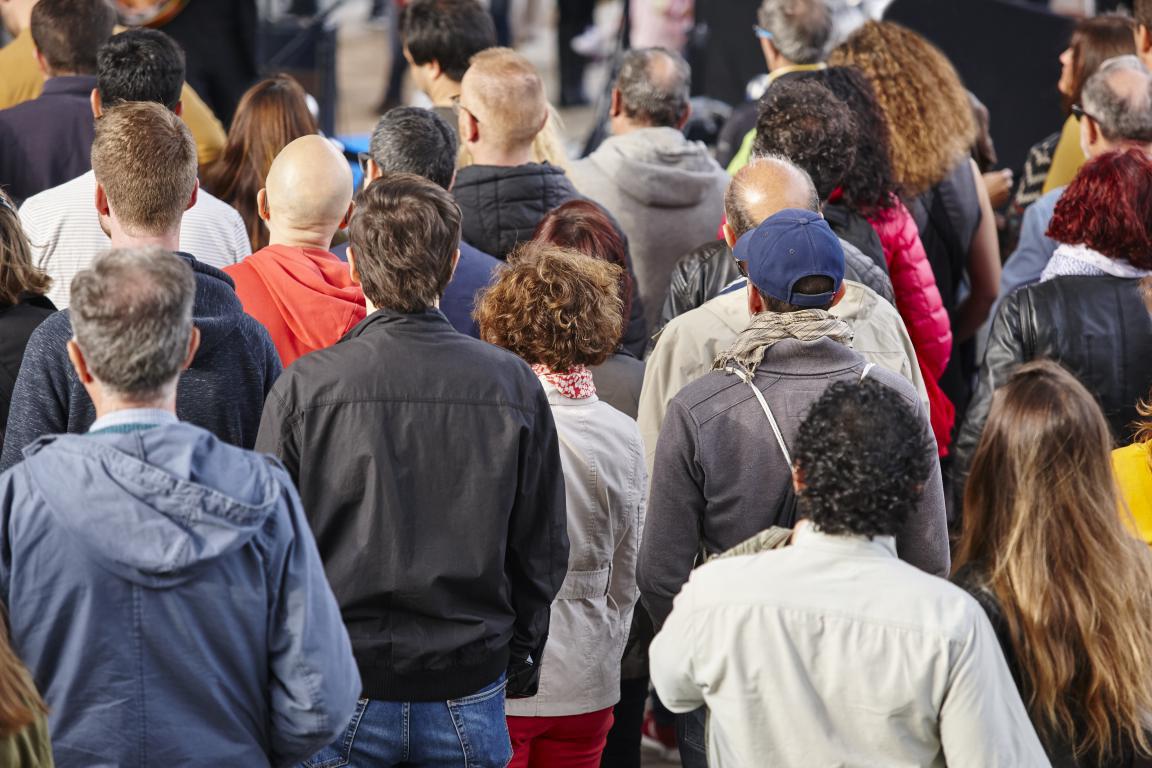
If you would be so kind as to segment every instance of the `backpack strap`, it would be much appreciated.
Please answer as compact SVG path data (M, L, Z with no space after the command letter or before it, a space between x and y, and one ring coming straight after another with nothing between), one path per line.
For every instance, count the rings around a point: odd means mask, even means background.
M778 423L763 394L753 382L754 374L740 368L728 366L725 370L736 375L750 387L759 403L770 425L789 468L793 466L792 460Z
M863 382L867 378L869 374L876 366L876 363L868 362L865 366L860 376L859 382Z

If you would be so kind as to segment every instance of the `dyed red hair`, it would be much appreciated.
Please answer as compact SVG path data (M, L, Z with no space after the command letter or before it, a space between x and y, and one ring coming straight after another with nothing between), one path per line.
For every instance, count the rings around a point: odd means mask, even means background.
M617 265L624 271L621 280L621 297L623 305L623 315L626 327L631 314L633 287L631 275L628 269L628 247L624 236L617 228L615 224L599 205L585 200L572 200L550 211L539 223L533 235L533 240L573 250L590 257Z
M1152 269L1152 162L1142 150L1131 149L1105 154L1086 163L1062 195L1056 207L1046 235L1059 242L1067 244L1083 244L1113 259L1126 261L1141 269Z

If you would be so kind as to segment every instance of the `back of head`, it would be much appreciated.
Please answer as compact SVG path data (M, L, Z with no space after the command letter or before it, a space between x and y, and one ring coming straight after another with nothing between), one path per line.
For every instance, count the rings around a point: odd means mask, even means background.
M575 368L600 364L614 352L623 332L624 322L618 289L621 267L534 239L524 244L509 258L508 266L499 272L494 283L484 294L475 312L483 339L514 352L530 364L543 366L552 372L568 372Z
M621 270L620 281L620 295L622 299L622 313L624 318L630 318L633 292L632 280L627 270L628 249L626 239L603 209L597 204L587 200L572 200L548 212L541 220L533 234L532 240L576 251L583 255L618 266Z
M757 14L757 24L772 35L771 42L782 57L795 64L814 64L823 60L833 29L833 17L826 0L763 0Z
M891 133L892 163L896 180L907 194L919 194L940 182L967 156L976 136L977 128L968 94L954 68L942 52L917 33L890 22L868 22L830 53L829 64L855 66L869 79Z
M620 94L621 107L625 116L637 124L660 127L678 128L687 115L689 107L691 72L688 64L680 54L665 48L630 49L624 56L615 85Z
M787 157L811 175L822 201L831 194L855 160L857 128L851 112L845 104L813 77L778 82L768 89L760 101L755 140L752 149L754 155L774 154Z
M22 294L44 295L51 285L51 279L34 265L30 245L21 225L15 206L6 193L0 188L0 308L11 306L19 302Z
M1104 62L1113 57L1135 54L1135 22L1129 17L1118 14L1106 14L1080 20L1071 36L1070 46L1072 61L1072 80L1069 93L1065 95L1065 110L1080 102L1083 85L1090 76L1095 73Z
M172 110L180 100L185 78L185 58L182 49L172 38L158 30L140 28L128 30L115 35L100 47L97 58L97 87L103 107L107 108L124 102L143 101L156 102Z
M197 179L197 155L195 142L183 121L168 109L154 102L130 102L108 109L97 122L92 151L92 167L97 181L106 193L109 206L125 231L136 236L159 235L168 233L178 226L191 198Z
M843 381L832 384L812 406L797 433L792 453L796 473L803 485L798 497L799 514L809 519L820 531L831 535L896 536L916 506L932 468L934 448L924 442L922 420L902 394L871 378L860 381Z
M456 133L448 123L433 111L414 107L396 107L382 116L372 134L369 155L383 174L408 173L423 177L446 189L450 188L454 174L458 144Z
M852 115L857 130L854 161L845 173L840 183L844 202L850 207L870 215L877 210L891 207L897 191L892 169L890 135L888 127L871 85L861 72L853 67L830 67L823 74L823 82L830 91L844 102Z
M1047 235L1058 242L1072 245L1083 244L1110 258L1125 261L1140 269L1152 269L1152 161L1143 150L1131 149L1105 154L1091 160L1083 166L1057 202Z
M196 282L191 268L183 259L160 248L150 247L137 249L113 249L97 256L89 268L78 273L72 281L70 312L75 339L83 354L92 375L109 390L128 400L142 402L155 401L178 376L189 351Z
M365 296L376 308L405 313L421 312L438 303L451 277L455 257L460 241L461 215L455 200L445 189L423 178L411 174L397 173L375 180L356 197L356 207L350 226L351 251Z
M97 69L97 51L112 33L116 20L116 14L108 0L39 0L31 14L31 34L36 47L52 74L94 74Z
M336 149L328 139L318 135L310 135L299 138L288 144L274 160L266 181L266 200L273 223L292 229L319 232L325 240L329 240L348 211L353 192L351 171L341 152Z
M1146 719L1152 705L1152 626L1146 620L1152 608L1152 594L1146 589L1152 574L1149 550L1128 531L1120 518L1111 461L1112 437L1106 420L1093 396L1075 378L1052 361L1038 361L1021 366L995 393L968 480L964 501L963 531L954 563L956 570L970 566L1000 603L1027 688L1026 695L1034 722L1083 748L1119 755L1123 742L1140 744L1147 751Z
M1085 112L1097 125L1104 138L1115 143L1128 143L1144 145L1152 143L1152 74L1136 55L1126 55L1112 58L1102 63L1099 68L1085 83L1081 93L1081 103Z
M462 81L461 106L474 112L474 116L482 128L482 138L492 145L504 150L517 150L530 146L544 125L548 112L543 83L535 67L522 55L508 48L492 48L475 55Z
M420 65L436 61L446 77L455 82L461 81L472 57L482 51L497 45L495 28L491 15L477 0L414 0L402 11L400 30L404 45L415 64Z
M754 229L767 218L784 209L802 209L819 213L821 199L812 179L807 172L785 157L777 155L753 156L751 161L734 176L725 196L725 211L728 227L737 239Z

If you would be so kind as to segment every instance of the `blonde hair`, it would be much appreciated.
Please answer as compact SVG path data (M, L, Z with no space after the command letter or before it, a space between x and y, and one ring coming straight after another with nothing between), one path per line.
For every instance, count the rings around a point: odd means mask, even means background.
M30 245L24 233L14 204L4 191L0 189L0 307L15 305L20 301L21 294L43 295L49 290L52 280L47 274L34 265Z
M3 607L0 605L0 739L6 738L21 731L34 723L45 714L47 710L29 674L10 646L7 623Z
M829 58L829 65L856 67L870 80L890 131L893 176L907 194L918 194L938 184L968 155L977 135L977 128L967 90L952 65L944 54L920 35L894 23L869 21L832 52Z
M974 570L979 586L994 595L1002 610L1021 675L1021 690L1037 730L1072 743L1077 756L1089 754L1103 762L1132 745L1147 755L1152 749L1147 731L1152 721L1152 552L1129 532L1117 511L1120 506L1111 463L1112 438L1107 423L1094 398L1076 378L1049 360L1025 364L994 395L985 430L974 458L964 500L964 520L953 568Z
M490 142L505 149L516 149L530 144L545 125L548 114L548 106L542 81L536 69L525 57L509 48L491 48L474 55L462 81L462 94L467 94L468 102L466 108L472 112L483 129L488 129L487 137Z

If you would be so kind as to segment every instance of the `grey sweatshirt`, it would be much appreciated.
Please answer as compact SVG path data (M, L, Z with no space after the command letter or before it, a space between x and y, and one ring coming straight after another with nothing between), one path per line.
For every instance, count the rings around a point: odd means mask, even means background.
M792 475L762 410L749 387L734 375L714 371L684 387L670 402L657 444L649 504L638 568L638 580L644 605L658 628L672 609L672 601L690 575L702 547L709 554L721 552L772 526ZM792 445L809 408L834 381L859 379L867 362L853 350L827 338L809 342L782 340L766 352L755 380L779 423L786 444ZM876 367L867 375L901 393L922 417L922 435L934 466L916 509L896 539L899 557L926 572L946 577L950 569L947 524L937 451L926 411L912 385L901 375Z

